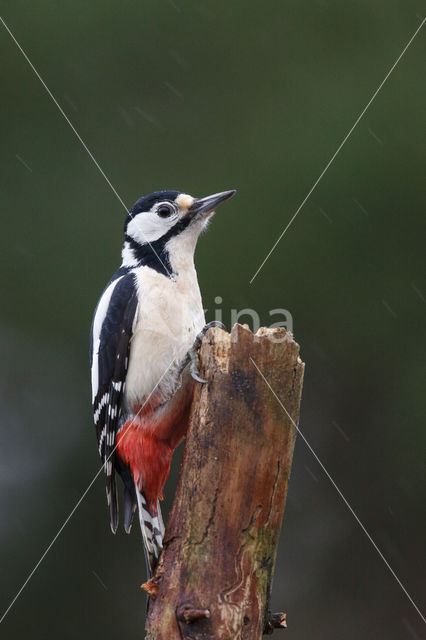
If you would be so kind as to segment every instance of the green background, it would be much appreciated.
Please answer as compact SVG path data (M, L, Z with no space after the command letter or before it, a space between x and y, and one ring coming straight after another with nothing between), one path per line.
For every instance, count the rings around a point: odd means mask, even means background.
M239 194L218 211L208 233L201 240L195 257L208 318L212 320L215 295L223 297L223 318L229 325L230 309L255 308L265 325L271 322L268 310L283 306L291 312L306 371L300 428L418 606L425 591L424 336L426 287L424 264L424 78L425 30L421 31L253 283L250 279L423 19L424 3L419 0L235 2L167 0L2 2L3 17L128 207L141 195L162 188L175 188L200 196L235 187ZM1 608L5 610L99 469L90 403L87 337L93 309L104 285L118 265L124 210L4 28L0 27L1 122L1 357ZM288 612L288 639L425 638L421 619L300 437L296 448L273 591L273 608ZM110 535L102 476L98 477L5 619L0 630L8 638L142 638L145 600L138 587L146 574L138 530ZM174 494L177 461L167 488L168 503Z

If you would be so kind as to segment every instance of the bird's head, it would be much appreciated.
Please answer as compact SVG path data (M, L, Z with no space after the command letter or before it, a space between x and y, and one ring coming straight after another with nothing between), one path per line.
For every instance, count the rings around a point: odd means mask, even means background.
M140 198L131 209L126 219L124 227L124 246L122 254L124 266L146 265L166 275L170 275L179 269L179 264L186 259L192 260L197 240L201 232L206 226L214 211L220 204L234 195L236 190L230 190L202 198L195 198L185 193L177 191L159 191Z

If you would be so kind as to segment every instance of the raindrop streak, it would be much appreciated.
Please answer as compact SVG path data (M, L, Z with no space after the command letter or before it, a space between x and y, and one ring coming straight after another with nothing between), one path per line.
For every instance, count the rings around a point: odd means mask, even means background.
M353 198L354 203L361 209L361 211L367 215L369 215L368 211L365 209L357 199Z
M134 123L127 112L124 108L125 107L120 106L119 109L121 115L123 120L127 126L132 127L134 126Z
M181 12L181 10L179 6L177 6L173 0L169 0L169 4L179 13Z
M70 99L68 95L64 94L63 97L65 100L71 107L74 111L78 111L77 107L76 106L72 100Z
M304 467L307 472L312 478L314 481L318 483L319 481L317 477L307 465L304 465Z
M158 120L144 111L139 107L135 106L137 107L134 107L135 111L146 120L149 124L153 125L159 129L159 130L163 131L164 129L158 121Z
M187 61L183 59L181 55L175 50L170 50L169 52L171 56L183 69L187 69L188 65Z
M30 166L17 154L15 154L15 156L27 169L28 170L32 173L33 172Z
M411 285L413 289L415 292L424 303L425 299L425 298L422 293L417 287L415 284L416 283L411 283Z
M168 82L166 81L163 83L173 94L182 99L183 99L183 94L178 91L175 87Z
M320 211L330 224L332 224L332 220L322 208L320 207L319 209Z
M97 573L93 570L92 569L92 573L101 585L105 590L108 590L108 588Z
M371 136L381 145L383 145L383 142L369 127L368 131Z
M402 621L407 630L410 634L413 639L414 637L414 640L421 640L420 636L417 635L417 634L406 619L404 618L403 617Z
M396 314L387 302L386 300L382 299L382 302L385 307L390 314L395 318L397 318L397 316Z
M345 432L336 421L333 420L332 422L333 426L337 429L344 439L348 442L350 441L350 439Z

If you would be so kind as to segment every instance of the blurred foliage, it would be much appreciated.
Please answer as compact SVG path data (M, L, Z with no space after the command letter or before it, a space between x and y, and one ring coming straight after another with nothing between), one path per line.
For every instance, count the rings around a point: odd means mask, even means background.
M156 188L177 188L199 196L234 187L239 195L218 213L197 251L197 267L208 317L213 317L215 296L222 296L225 323L232 308L254 307L267 325L271 308L290 309L306 372L300 428L414 599L419 601L424 572L424 337L426 284L424 266L424 85L422 81L426 34L420 33L253 283L249 281L421 21L425 5L420 0L386 1L219 2L174 0L65 2L2 2L2 16L127 205ZM1 606L4 611L99 469L91 417L88 363L88 332L93 309L101 290L118 264L124 210L3 27L0 38L2 98L1 266L2 306L2 446L0 450L2 571ZM273 607L288 611L288 638L420 638L421 620L300 438L297 445L273 592ZM141 638L145 604L140 588L145 572L139 533L110 535L102 479L100 475L5 619L2 630L11 638ZM178 465L167 487L167 505L172 500Z

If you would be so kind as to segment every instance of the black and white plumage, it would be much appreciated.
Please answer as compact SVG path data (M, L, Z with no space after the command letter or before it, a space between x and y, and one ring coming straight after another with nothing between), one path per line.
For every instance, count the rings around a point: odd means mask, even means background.
M115 446L121 411L121 406L129 358L130 344L137 307L137 295L134 273L129 272L112 279L102 297L95 312L92 330L91 361L94 417L99 451L106 475L106 486L112 532L116 532L118 524L118 512L115 475L116 465ZM134 512L136 498L131 477L124 466L122 472L125 485L125 529L130 530L132 516ZM92 343L96 336L96 343Z
M99 453L104 464L111 528L115 534L118 526L117 472L124 482L124 528L129 533L133 515L138 510L144 544L151 570L155 565L162 547L164 528L158 501L168 474L172 452L185 434L193 381L184 365L187 353L205 324L204 313L193 258L197 240L216 207L236 192L230 191L199 199L177 191L161 191L139 199L126 218L121 266L111 279L98 302L92 324L91 343L92 398Z

